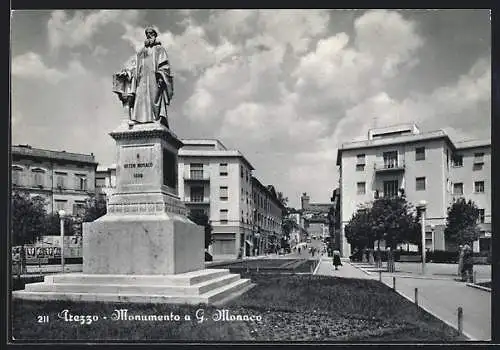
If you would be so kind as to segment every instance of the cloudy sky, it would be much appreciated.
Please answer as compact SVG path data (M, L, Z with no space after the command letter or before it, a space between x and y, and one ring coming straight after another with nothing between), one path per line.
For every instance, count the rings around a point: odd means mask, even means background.
M264 184L273 184L289 198L291 206L299 206L301 192L308 192L313 202L327 202L339 179L335 164L338 145L367 135L369 128L415 121L423 132L445 128L453 139L490 138L491 37L489 10L399 10L168 10L58 11L14 11L12 15L12 143L71 152L93 153L102 165L114 163L115 145L108 133L121 122L121 104L111 90L111 77L144 41L144 25L153 24L161 31L160 40L167 48L175 78L175 95L169 112L171 129L181 138L218 138L228 147L240 150L255 167L255 174Z

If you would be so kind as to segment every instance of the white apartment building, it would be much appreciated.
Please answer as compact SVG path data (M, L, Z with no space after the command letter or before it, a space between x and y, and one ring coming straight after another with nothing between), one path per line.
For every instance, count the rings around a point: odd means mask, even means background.
M106 167L99 165L97 167L95 177L95 183L96 193L105 197L108 202L114 192L116 188L116 164L112 164L110 167Z
M474 251L487 250L491 248L491 144L490 140L453 143L445 132L441 130L422 133L414 123L370 130L366 140L342 144L338 150L337 161L340 177L340 197L341 245L343 257L351 255L350 246L345 239L344 228L357 209L365 203L372 201L376 196L395 196L403 189L409 202L414 205L423 200L427 201L426 214L426 248L433 250L457 249L449 242L445 242L444 229L446 224L447 210L454 198L462 196L475 202L481 210L480 222L481 236L474 244Z
M209 252L216 258L236 258L244 249L244 244L251 245L247 241L252 242L246 238L252 236L253 228L252 171L253 167L245 157L237 150L228 150L219 140L205 140L183 139L184 146L178 152L178 195L190 211L201 211L207 213L213 228L213 242Z

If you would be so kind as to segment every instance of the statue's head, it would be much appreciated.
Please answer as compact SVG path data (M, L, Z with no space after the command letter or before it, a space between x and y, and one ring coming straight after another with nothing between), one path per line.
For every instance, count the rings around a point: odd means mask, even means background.
M145 28L145 34L147 39L152 39L157 37L158 35L158 33L156 29L152 26L149 26Z

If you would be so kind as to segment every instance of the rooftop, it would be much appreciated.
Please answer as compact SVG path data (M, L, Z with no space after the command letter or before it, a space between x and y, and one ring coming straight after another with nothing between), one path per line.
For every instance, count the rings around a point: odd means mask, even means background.
M63 151L57 151L35 148L29 145L15 145L10 149L13 155L25 156L43 158L57 160L62 160L72 162L85 163L97 165L97 163L93 154L87 155L89 154L75 153Z

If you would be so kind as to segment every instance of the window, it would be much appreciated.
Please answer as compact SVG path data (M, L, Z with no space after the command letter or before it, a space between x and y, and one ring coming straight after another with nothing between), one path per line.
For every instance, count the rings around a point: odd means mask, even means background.
M22 173L23 169L18 167L13 167L12 176L12 184L18 186L22 185L21 184Z
M240 168L240 176L243 180L244 176L244 170L242 165Z
M44 185L44 175L45 171L41 169L34 169L32 170L33 174L33 179L34 183L33 184L34 186L43 187Z
M474 184L475 192L478 193L484 193L484 181L476 181Z
M96 187L100 188L105 187L106 187L106 179L104 178L96 178Z
M223 224L227 224L228 220L228 210L226 209L220 209L220 223Z
M416 191L422 191L426 189L426 178L424 177L417 177L416 180Z
M229 200L228 199L228 187L226 186L220 186L220 200L225 201Z
M219 166L219 170L220 176L227 176L228 174L228 164L226 163L220 163Z
M364 195L366 192L366 183L364 182L357 182L357 194Z
M190 166L190 178L193 179L203 179L203 164L197 163L191 163Z
M463 165L463 155L454 155L453 158L453 166L456 167L462 167Z
M65 200L57 200L56 198L55 203L55 208L57 212L61 210L65 210L67 201Z
M392 180L388 181L384 181L384 197L393 197L398 195L398 180Z
M425 160L425 147L417 147L415 150L415 159L416 161Z
M357 157L356 170L359 171L364 171L365 165L365 154L358 154Z
M463 183L454 183L453 186L453 194L456 195L463 195Z
M83 191L87 190L87 178L83 176L80 176L79 179L78 183L79 183L78 189Z
M485 209L478 209L479 214L478 217L478 223L484 223L485 221Z
M204 189L203 187L193 186L190 190L190 198L191 202L203 202L204 200Z
M67 173L57 172L56 173L56 187L59 188L64 189L65 187L65 185Z
M384 164L384 168L394 168L398 166L398 158L397 151L392 151L390 152L384 152L383 154Z
M81 216L85 214L85 202L75 202L73 205L73 215L77 216Z
M234 240L218 240L213 242L213 250L214 254L234 254L235 252L236 247L235 242Z
M474 164L483 164L484 162L484 153L480 152L482 153L474 153Z

